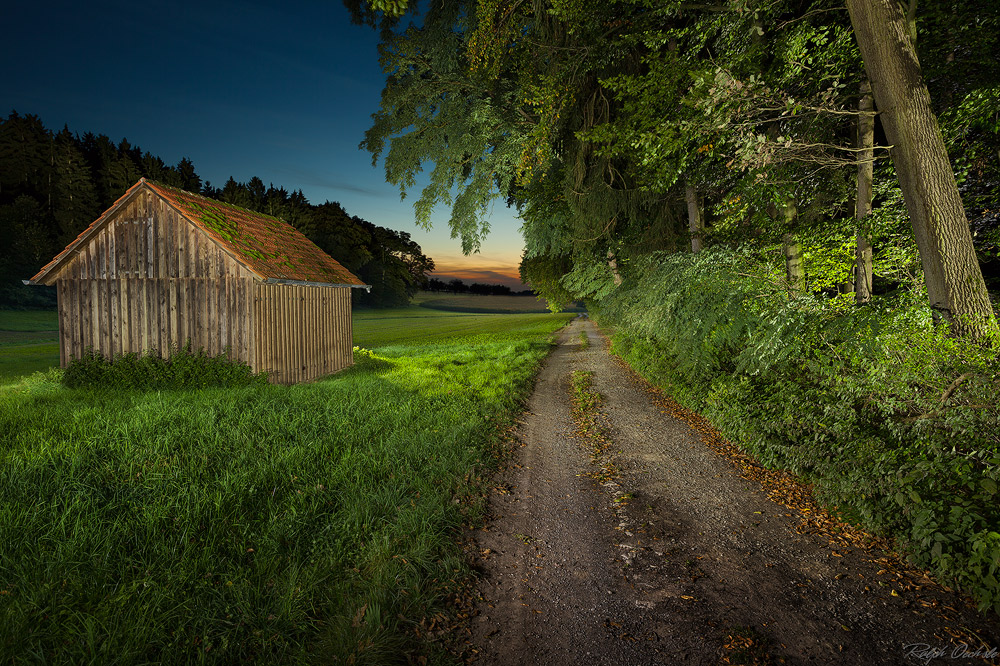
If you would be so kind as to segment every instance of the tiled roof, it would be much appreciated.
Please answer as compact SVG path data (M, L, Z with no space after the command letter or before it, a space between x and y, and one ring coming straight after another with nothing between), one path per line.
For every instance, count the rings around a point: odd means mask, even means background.
M157 183L145 181L148 187L163 198L188 219L200 227L248 268L263 278L325 283L359 285L365 284L312 242L301 232L282 220Z
M365 284L288 223L276 218L151 181L143 178L33 278L32 283L42 276L103 222L115 208L139 188L144 186L162 198L179 213L206 232L215 242L227 251L238 261L265 280L271 279L360 286Z

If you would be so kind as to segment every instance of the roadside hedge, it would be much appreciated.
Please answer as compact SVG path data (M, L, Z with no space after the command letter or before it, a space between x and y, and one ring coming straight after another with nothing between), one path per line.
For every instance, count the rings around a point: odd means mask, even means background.
M1000 407L1000 359L997 339L976 344L950 337L945 326L935 325L924 295L912 290L878 297L869 305L857 308L849 296L788 298L773 270L737 251L715 250L697 255L653 255L629 272L633 276L591 309L598 322L614 329L613 350L646 378L668 390L680 403L709 417L726 436L770 467L789 469L814 483L819 500L837 508L841 515L877 533L894 537L917 565L974 596L983 608L1000 609Z

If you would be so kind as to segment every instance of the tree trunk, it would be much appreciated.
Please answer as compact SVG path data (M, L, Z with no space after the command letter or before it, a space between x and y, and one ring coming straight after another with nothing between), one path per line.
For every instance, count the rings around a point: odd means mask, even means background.
M782 249L786 265L786 277L790 296L794 298L804 294L806 285L804 269L802 263L802 253L801 244L796 235L792 234L784 234L783 239Z
M687 204L689 227L691 238L691 249L694 254L698 254L701 250L703 246L702 242L704 225L701 209L699 205L697 191L690 181L685 181L685 195Z
M783 235L782 251L785 259L786 267L786 277L790 295L794 298L804 294L806 289L806 281L804 267L802 261L802 251L801 244L796 234L789 232ZM797 210L794 200L788 199L783 211L785 225L786 229L790 229L794 226Z
M854 30L891 148L890 153L894 163L921 257L931 307L951 323L958 334L976 337L987 330L995 330L997 325L973 245L967 221L948 157L909 33L906 17L896 0L845 0Z
M872 200L874 127L873 102L870 83L864 79L861 84L857 133L858 162L856 206L856 219L858 223L856 238L855 287L856 303L861 305L869 302L871 298L872 278L872 248L869 237L862 225L862 221L872 210Z
M623 280L618 268L617 261L614 252L609 249L607 253L607 263L612 272L614 284L617 286L621 285Z

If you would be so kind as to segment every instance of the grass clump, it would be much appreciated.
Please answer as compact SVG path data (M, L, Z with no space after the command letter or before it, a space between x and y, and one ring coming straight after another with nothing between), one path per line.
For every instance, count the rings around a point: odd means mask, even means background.
M246 362L231 359L226 354L211 356L202 349L193 352L189 346L172 351L167 357L161 357L156 350L150 350L142 354L134 353L122 354L110 359L91 349L86 350L81 358L73 358L63 373L62 384L68 388L98 388L140 390L157 390L220 387L235 387L267 383L267 373L255 373Z
M0 663L203 664L325 662L388 665L435 654L411 628L438 610L469 574L454 536L480 509L480 480L491 462L495 439L517 412L562 317L487 318L461 335L434 335L428 324L410 342L393 332L393 346L381 345L375 320L355 338L371 347L352 370L313 383L279 387L255 382L245 386L129 391L63 388L56 372L34 375L0 390Z
M1000 410L995 396L1000 383L1000 360L995 347L976 345L951 336L934 322L923 294L906 292L878 298L860 309L847 299L819 297L788 298L770 274L741 253L714 250L697 255L653 258L638 273L643 277L627 283L601 304L600 320L617 328L613 349L650 380L666 388L681 404L704 414L731 439L769 467L792 470L814 483L818 498L873 531L896 537L914 562L978 598L982 607L1000 608Z

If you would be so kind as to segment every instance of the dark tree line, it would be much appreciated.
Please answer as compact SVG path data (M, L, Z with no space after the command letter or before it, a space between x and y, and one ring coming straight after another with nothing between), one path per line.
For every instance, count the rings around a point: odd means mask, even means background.
M518 292L513 292L510 287L500 284L489 284L477 283L467 284L460 279L455 278L446 282L437 278L433 278L428 281L426 288L430 291L435 292L447 292L456 294L463 293L469 293L479 295L527 295L534 294L529 290Z
M45 289L25 287L21 284L78 235L132 185L142 177L277 217L290 223L373 288L370 294L360 291L354 294L356 303L385 307L405 304L416 291L427 284L426 274L435 266L408 233L380 227L361 218L349 215L337 201L313 206L300 190L291 191L265 183L257 176L244 183L231 178L220 188L200 179L191 160L185 157L173 166L123 139L116 144L106 135L74 134L65 126L59 133L48 130L39 117L12 112L6 119L0 118L0 306L52 305L54 296Z

